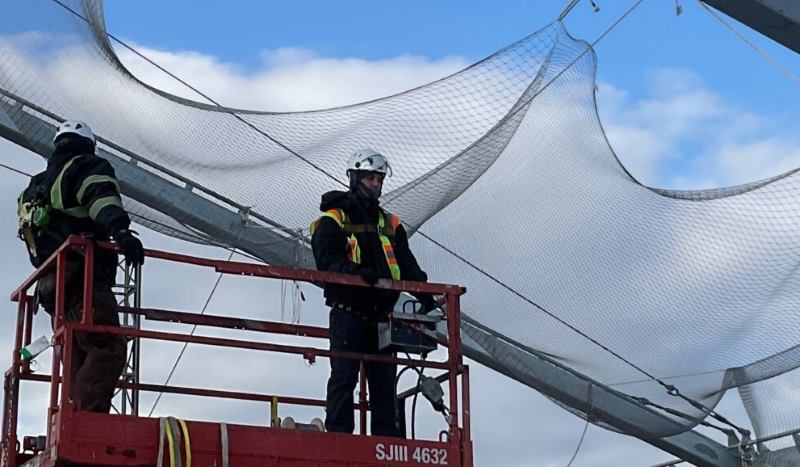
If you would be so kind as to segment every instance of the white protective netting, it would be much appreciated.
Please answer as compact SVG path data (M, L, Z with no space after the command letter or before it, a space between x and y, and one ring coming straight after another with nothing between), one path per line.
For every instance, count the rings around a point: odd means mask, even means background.
M609 146L597 115L594 94L595 55L586 43L570 37L561 23L555 23L442 80L387 98L340 108L309 112L275 113L220 108L172 96L143 84L120 63L105 34L101 2L73 0L65 3L90 20L85 22L54 2L14 0L2 4L3 21L0 25L0 90L27 100L55 114L84 118L106 139L209 188L288 228L301 229L318 215L319 194L342 185L233 117L234 113L328 173L339 175L347 155L355 148L371 146L390 156L395 175L387 180L382 203L411 227L433 238L501 282L503 286L417 233L412 239L413 248L433 279L467 286L464 306L471 318L519 343L550 355L578 371L622 391L696 416L702 413L671 395L651 378L542 311L546 310L652 375L674 385L684 394L713 408L726 389L738 387L758 436L795 428L800 417L798 354L800 287L800 179L792 173L744 186L702 191L657 190L641 185L622 167ZM174 233L183 229L166 208L158 212L131 201L130 208L153 229ZM672 435L666 427L642 427L646 436ZM183 237L202 241L203 236L195 232ZM688 429L694 423L678 418Z

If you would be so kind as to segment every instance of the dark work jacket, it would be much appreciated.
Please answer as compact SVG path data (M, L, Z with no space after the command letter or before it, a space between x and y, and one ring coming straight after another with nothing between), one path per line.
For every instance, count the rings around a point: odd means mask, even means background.
M317 268L322 271L327 271L358 275L363 268L373 268L381 278L391 278L391 273L377 232L368 232L355 234L360 248L361 264L354 263L347 258L348 241L346 235L335 221L328 217L322 217L312 239L312 246ZM380 289L326 284L324 289L327 305L341 304L367 316L378 318L384 313L391 311L399 296L397 292ZM377 225L380 208L375 204L371 209L364 206L364 202L350 192L333 191L323 194L320 208L322 212L332 209L343 209L350 224L368 224ZM392 243L402 280L427 281L427 274L421 269L409 247L407 233L401 224L396 230Z
M47 170L32 177L29 185L20 196L20 204L38 199L40 203L52 206L53 201L52 196L53 190L57 190L60 194L64 209L83 207L89 215L85 217L75 217L57 209L49 209L49 221L45 227L34 229L37 257L30 256L33 266L41 265L71 234L88 235L97 240L109 240L111 236L120 230L129 228L130 222L129 216L122 207L114 170L107 160L92 154L83 154L71 150L67 147L53 153L48 161ZM114 271L117 263L117 254L106 250L96 249L96 266L101 265L103 270Z

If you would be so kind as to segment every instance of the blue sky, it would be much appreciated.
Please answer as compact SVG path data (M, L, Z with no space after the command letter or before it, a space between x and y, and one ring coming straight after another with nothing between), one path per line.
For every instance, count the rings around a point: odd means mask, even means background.
M792 124L800 119L796 104L800 85L786 78L693 1L680 1L684 14L676 16L675 1L644 1L632 14L598 44L598 110L613 147L630 172L647 185L669 188L706 188L743 183L794 168L796 140ZM222 9L217 3L179 1L159 2L147 1L106 3L107 24L111 32L144 48L162 51L199 53L230 69L232 74L245 79L274 70L276 65L265 58L278 49L302 49L324 59L377 61L412 56L434 63L454 58L467 65L552 22L567 3L559 1L508 1L498 5L480 1L336 2L271 2L243 1ZM592 42L631 5L631 1L599 1L600 11L595 14L586 0L578 3L565 22L572 35ZM788 69L800 69L800 59L795 53L728 18L729 22ZM210 84L204 89L224 104L235 105ZM662 122L657 106L672 107L672 122ZM680 100L708 105L705 109L681 109ZM666 140L664 126L684 126ZM734 162L725 156L734 150L743 151ZM309 88L308 93L329 91ZM262 105L262 110L279 110Z
M779 74L696 4L687 0L680 0L685 13L677 17L673 0L646 1L597 47L600 114L613 146L634 175L659 186L691 187L744 182L800 166L800 147L791 127L800 115L795 107L800 87ZM408 56L420 57L420 66L434 79L435 73L475 61L553 21L566 1L504 1L502 5L481 1L328 2L318 1L276 2L252 1L216 2L136 0L105 3L108 31L145 48L162 52L164 63L176 64L175 72L228 105L236 98L223 87L206 87L205 76L192 74L187 57L193 53L206 57L205 69L219 71L221 64L231 67L230 75L258 84L257 78L275 64L265 60L266 52L284 48L303 49L324 58L344 60L353 58L372 63ZM490 394L504 393L505 397L473 398L476 417L486 436L475 441L479 460L509 458L507 465L565 465L580 434L582 422L522 387L484 369L474 369L475 390ZM670 458L638 441L590 427L585 448L576 465L641 465ZM593 41L631 2L600 0L601 13L593 13L586 0L578 4L566 22L574 36ZM498 423L491 415L509 413L548 421L525 432L491 436L493 430L484 425ZM797 55L738 25L741 30L790 69L800 70ZM209 250L143 233L146 245L214 255ZM1 161L33 171L42 166L39 157L24 161L9 156ZM14 186L13 198L22 182L17 176L2 175ZM213 275L197 281L204 293L211 286ZM220 295L241 290L224 282ZM12 221L3 223L8 237L13 236ZM14 244L16 258L24 262L20 244ZM387 78L386 70L373 69L378 79ZM268 110L269 99L263 99L255 107ZM508 451L505 458L487 449Z
M402 55L421 55L433 60L453 55L476 60L544 26L557 17L566 2L513 0L500 3L469 0L382 2L353 1L341 2L289 2L237 1L229 7L212 2L142 0L135 2L107 2L106 13L109 29L120 37L132 39L147 47L200 51L251 70L261 66L260 51L284 47L308 48L326 57L358 57L371 60ZM752 109L798 115L792 97L797 97L798 87L775 71L693 1L680 0L684 13L677 17L674 1L645 1L613 32L599 44L599 80L610 82L637 95L645 94L647 72L655 68L685 67L696 72L732 101ZM586 0L576 6L565 22L575 37L593 40L632 3L620 0L600 0L600 13L594 13ZM796 54L736 24L746 35L791 69L800 64Z

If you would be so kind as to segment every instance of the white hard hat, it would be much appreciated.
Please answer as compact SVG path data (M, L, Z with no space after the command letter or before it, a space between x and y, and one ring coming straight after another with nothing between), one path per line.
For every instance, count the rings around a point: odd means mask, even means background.
M90 127L84 122L73 120L67 120L60 124L53 139L54 143L61 135L68 134L74 134L88 139L92 141L92 143L96 144L96 139L94 134Z
M369 148L365 148L357 151L348 159L347 170L376 172L384 174L389 178L392 174L392 170L387 158L383 155L374 150Z

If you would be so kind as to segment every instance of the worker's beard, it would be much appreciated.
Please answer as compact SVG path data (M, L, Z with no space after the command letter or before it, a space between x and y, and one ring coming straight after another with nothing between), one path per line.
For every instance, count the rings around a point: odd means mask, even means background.
M376 190L373 190L361 184L360 183L352 193L355 202L363 213L368 219L372 219L376 216L379 209L379 205L380 189Z
M370 201L377 202L381 195L381 187L374 189L368 187L360 183L359 183L357 187L355 192L358 197Z

